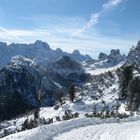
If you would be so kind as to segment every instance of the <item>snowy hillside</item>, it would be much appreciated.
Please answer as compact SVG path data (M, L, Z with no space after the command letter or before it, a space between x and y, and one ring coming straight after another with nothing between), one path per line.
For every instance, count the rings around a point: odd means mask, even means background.
M88 73L92 75L99 75L106 72L111 71L113 71L120 67L124 64L124 62L120 62L120 63L112 67L106 68L100 68L94 69L96 68L92 65L90 65L90 67L85 66L85 62L83 62L83 65L85 69L86 73Z
M140 127L139 125L140 121L137 121L137 122L113 123L107 123L96 125L97 124L91 125L90 125L83 127L75 128L69 131L65 132L60 135L59 134L52 139L56 140L73 140L71 139L78 140L80 139L85 140L119 140L139 140L140 136L140 130L139 132Z
M14 90L18 93L23 96L23 99L32 103L38 102L34 96L36 89L42 75L41 90L41 97L39 108L34 108L27 114L23 114L12 120L1 122L0 127L0 137L8 136L2 140L16 140L20 139L31 140L61 140L59 139L66 140L76 139L91 140L93 139L98 140L121 140L122 138L126 140L138 140L140 135L139 129L140 111L139 113L140 99L139 92L140 88L139 84L140 80L139 75L140 75L139 62L139 41L137 46L130 50L128 57L120 54L119 50L111 50L109 55L102 53L99 54L99 60L93 60L83 61L78 50L72 54L73 58L67 55L62 56L62 57L54 62L51 62L49 66L45 67L40 63L36 63L36 59L29 59L28 57L18 56L13 57L9 64L0 71L1 84L0 89L2 94L8 89L12 94ZM51 107L45 107L46 103L50 101L54 101ZM77 62L74 58L76 56L82 63ZM48 46L46 50L51 50ZM37 110L37 114L35 114Z
M80 119L80 124L75 128L80 127L81 127L86 125L86 121L90 126L91 121L88 121L87 118L94 117L98 118L99 117L104 118L108 117L106 116L107 111L109 111L109 116L115 118L113 117L117 118L118 114L123 114L127 117L125 114L129 115L130 115L130 112L125 110L126 106L124 102L123 104L117 99L119 98L118 93L118 78L116 74L116 68L110 68L107 72L106 68L102 74L91 75L90 81L85 84L81 87L77 87L76 97L73 103L66 98L62 104L63 105L56 104L56 106L50 108L44 107L46 108L41 108L40 113L40 117L45 119L46 121L51 120L52 120L53 125L47 126L45 127L52 127L52 129L56 129L55 126L59 120L61 125L65 122L62 121L76 118L82 119L82 122ZM5 129L6 131L12 129L12 133L14 132L21 131L22 125L26 118L26 116L15 120L12 120L9 125L8 125L1 130L1 135L3 135ZM17 138L24 139L24 137L20 136ZM112 116L111 112L114 112L114 116ZM68 129L72 129L70 127L70 125L65 131ZM35 133L32 129L33 134L36 133L36 129L35 129ZM52 137L53 133L50 133L50 137ZM94 119L92 123L96 123ZM69 121L67 121L71 124L73 122ZM42 139L46 138L46 134ZM30 137L30 130L28 136ZM76 126L72 126L73 129ZM12 139L12 136L8 138ZM47 135L48 139L49 135ZM13 139L15 139L16 135ZM24 136L24 131L23 134Z
M21 131L22 125L26 118L26 116L9 122L9 125L0 132L2 136L5 131L9 131L17 133L3 138L3 140L16 140L20 139L25 140L23 139L29 140L27 139L34 140L44 140L49 139L47 140L55 139L57 140L62 139L66 140L69 139L77 139L80 137L88 140L93 138L96 140L105 138L105 140L108 140L108 138L116 140L115 138L120 138L122 137L121 133L116 137L108 132L114 133L119 130L117 128L123 129L131 123L125 123L121 124L115 123L119 121L117 118L117 107L118 109L118 113L126 114L130 115L130 112L125 110L126 106L117 100L119 96L117 92L118 88L118 79L115 73L115 69L113 70L113 74L110 78L110 73L106 72L102 74L96 75L96 78L93 74L93 79L88 83L87 83L80 88L78 88L78 92L76 94L76 99L73 103L66 99L65 103L58 107L58 109L54 109L54 107L48 108L42 108L40 112L40 118L44 118L47 122L52 119L52 124L44 126L39 127L34 129L23 132L18 133L16 131ZM106 113L107 109L111 114L111 111L116 110L116 117L112 115L111 119L105 121L100 119L99 118L107 118ZM137 130L138 125L134 122L134 126L133 128ZM80 131L79 136L71 137ZM97 88L97 83L104 79L105 81L100 82L100 86L99 84ZM100 115L101 111L103 113L101 117ZM110 122L109 123L101 124L105 122ZM87 119L92 117L94 119ZM116 125L116 129L111 129L115 127ZM132 131L129 128L128 131ZM98 113L100 117L98 118ZM56 119L59 117L59 120ZM99 90L103 90L102 92ZM68 116L68 120L66 119ZM119 104L119 109L118 107Z
M38 128L27 131L14 134L4 138L1 140L72 140L70 139L76 140L80 140L78 139L85 140L123 140L139 140L140 134L140 130L139 132L140 126L139 124L140 122L139 120L132 121L130 120L120 121L120 123L116 120L106 120L106 121L94 118L92 119L78 119L67 121L57 123L45 126L38 127Z

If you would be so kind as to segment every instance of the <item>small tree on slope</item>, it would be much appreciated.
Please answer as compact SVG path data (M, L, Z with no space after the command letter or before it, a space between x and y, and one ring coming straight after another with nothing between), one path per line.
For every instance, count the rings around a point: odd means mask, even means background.
M73 102L75 98L75 85L74 87L73 83L69 89L69 95L70 101L72 101Z

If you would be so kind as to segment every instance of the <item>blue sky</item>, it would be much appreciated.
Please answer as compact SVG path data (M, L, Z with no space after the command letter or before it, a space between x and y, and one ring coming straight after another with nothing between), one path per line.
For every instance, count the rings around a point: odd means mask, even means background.
M83 53L87 53L94 57L97 57L97 55L100 51L108 53L112 48L119 48L122 53L127 53L133 44L134 46L140 38L140 33L139 29L140 23L140 0L0 0L0 41L5 41L9 43L13 42L20 43L28 43L33 42L36 40L42 40L48 42L52 48L57 48L59 47L66 51L72 51L75 49L79 49Z

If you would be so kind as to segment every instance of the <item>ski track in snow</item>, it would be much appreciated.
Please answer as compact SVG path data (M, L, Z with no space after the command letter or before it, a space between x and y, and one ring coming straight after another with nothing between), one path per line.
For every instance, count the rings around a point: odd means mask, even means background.
M102 120L94 118L95 119L86 119L82 118L84 119L78 119L61 122L49 125L43 126L27 131L25 131L11 135L8 136L2 139L3 140L140 140L140 121L126 122L128 121L124 122L117 123L117 120Z
M82 127L77 129L74 129L68 132L64 133L63 134L58 136L53 139L56 140L140 140L140 122L128 122L126 123L118 123L108 124L94 125L96 126L92 125L86 127Z

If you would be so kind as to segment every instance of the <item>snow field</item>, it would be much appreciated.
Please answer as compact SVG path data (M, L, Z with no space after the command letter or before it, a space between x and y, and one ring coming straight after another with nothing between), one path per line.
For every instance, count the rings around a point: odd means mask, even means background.
M31 130L25 131L11 135L8 136L2 139L3 140L73 140L100 140L139 140L140 136L140 121L138 117L138 121L132 121L136 119L132 119L131 118L132 122L128 122L131 120L129 119L124 120L127 122L120 121L120 123L118 123L118 120L112 119L103 120L96 118L89 119L83 118L79 118L81 119L77 119L66 121L64 121L48 125L39 127Z

